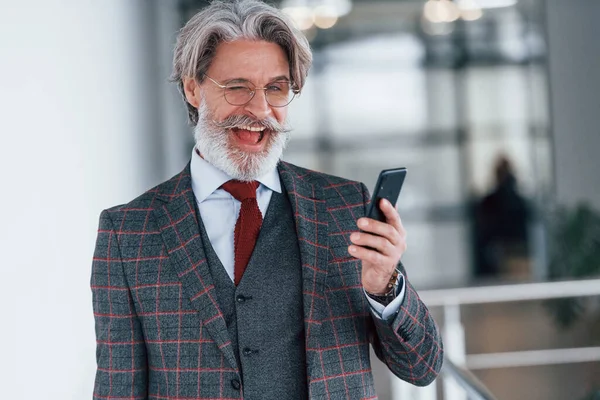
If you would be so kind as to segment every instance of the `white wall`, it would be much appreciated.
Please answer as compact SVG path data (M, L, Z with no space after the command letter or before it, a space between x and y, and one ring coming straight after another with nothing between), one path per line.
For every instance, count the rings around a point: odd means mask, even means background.
M0 385L3 399L34 399L57 400L91 398L95 365L95 340L89 283L93 250L99 214L102 209L129 200L166 177L162 154L163 120L160 112L159 91L163 91L161 69L154 60L157 49L154 2L145 0L0 0L0 169L1 173L0 218L0 316ZM177 162L171 161L170 174Z

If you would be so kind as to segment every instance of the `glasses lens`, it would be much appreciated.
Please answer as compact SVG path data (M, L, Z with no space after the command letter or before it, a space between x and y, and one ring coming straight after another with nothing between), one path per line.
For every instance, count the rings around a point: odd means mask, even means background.
M249 102L252 98L252 93L254 89L250 84L246 83L231 83L226 86L225 91L225 97L226 101L233 105L243 105Z
M266 101L272 106L277 107L281 107L285 106L291 102L295 96L291 83L287 81L283 81L281 82L273 82L267 85L265 89ZM254 94L255 87L250 82L236 82L225 85L225 98L227 102L233 105L244 105L251 101Z
M295 95L293 91L290 83L286 81L280 82L274 82L269 84L266 88L266 95L268 103L275 107L279 107L287 105L291 102Z

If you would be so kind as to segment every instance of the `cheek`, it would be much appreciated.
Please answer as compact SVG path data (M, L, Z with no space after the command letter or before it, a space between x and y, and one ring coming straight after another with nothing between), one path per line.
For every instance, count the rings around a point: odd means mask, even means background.
M287 115L288 108L286 107L282 107L284 108L273 108L273 114L277 121L282 124L285 122Z
M225 102L222 97L216 95L212 93L209 93L204 100L208 109L210 118L215 121L221 122L230 116L235 114L237 111L239 114L239 107L233 106Z
M240 114L240 112L239 107L235 107L228 105L227 106L223 105L224 106L217 107L214 112L214 116L215 120L221 122L225 120L227 118L234 115Z

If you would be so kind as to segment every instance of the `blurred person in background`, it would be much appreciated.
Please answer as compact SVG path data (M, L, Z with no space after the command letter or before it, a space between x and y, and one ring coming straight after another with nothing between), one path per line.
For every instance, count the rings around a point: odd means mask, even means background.
M288 140L287 106L302 89L313 58L307 40L279 10L255 0L215 2L194 16L181 30L175 47L173 78L181 90L195 134L195 146L185 170L127 204L102 211L91 278L97 341L97 368L94 399L250 398L255 399L376 398L369 357L369 345L396 376L416 385L428 385L438 376L443 360L442 342L434 320L407 279L400 260L406 248L406 234L397 211L387 200L378 204L388 219L386 224L363 217L370 197L364 184L312 171L279 161Z
M476 260L477 276L498 276L510 278L525 277L529 274L529 254L528 237L529 207L525 198L519 193L517 178L512 164L507 156L501 154L496 161L494 169L495 184L491 191L478 201L475 207L475 226L474 239Z

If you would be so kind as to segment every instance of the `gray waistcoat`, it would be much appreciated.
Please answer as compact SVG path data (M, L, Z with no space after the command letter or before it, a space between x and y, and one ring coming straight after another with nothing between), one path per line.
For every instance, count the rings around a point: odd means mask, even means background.
M211 273L216 288L218 305L223 313L241 373L244 399L307 399L306 361L302 298L301 262L292 209L286 194L273 192L254 251L240 283L237 288L227 274L211 245L201 220L200 229Z

